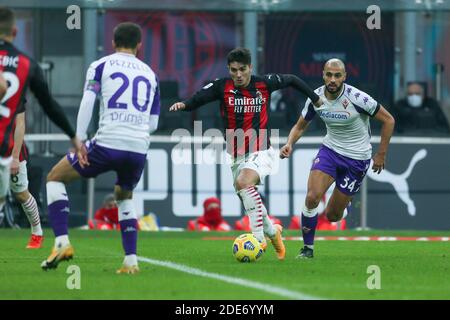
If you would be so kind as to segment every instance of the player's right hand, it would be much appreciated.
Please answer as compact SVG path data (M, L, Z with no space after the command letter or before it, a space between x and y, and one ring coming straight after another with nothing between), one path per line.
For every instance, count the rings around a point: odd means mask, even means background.
M88 153L86 147L78 138L79 137L75 137L71 139L72 141L72 143L75 148L75 152L77 156L81 168L83 168L90 165L88 159L87 155Z
M183 103L181 102L177 102L173 104L169 109L169 111L174 112L172 111L184 110L186 107L187 106Z
M287 144L281 148L280 151L280 158L282 159L287 158L291 155L292 151L292 146L289 144Z
M10 174L13 176L17 175L19 173L20 163L19 159L13 158L13 159L10 166Z

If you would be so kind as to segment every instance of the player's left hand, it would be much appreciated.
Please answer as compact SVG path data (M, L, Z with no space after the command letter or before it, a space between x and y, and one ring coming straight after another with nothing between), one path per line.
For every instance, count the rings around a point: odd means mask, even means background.
M77 155L78 160L81 167L82 168L83 168L90 165L88 159L87 155L88 153L86 147L78 138L79 137L74 137L72 140L72 144L74 145L75 149L74 151Z
M13 176L17 175L19 173L20 163L19 159L15 158L14 157L11 163L10 170L10 174Z
M77 149L77 157L79 161L81 167L83 168L90 165L87 154L88 154L86 147L83 143L78 151Z
M385 156L384 154L376 153L373 158L373 164L372 169L374 173L380 174L383 169L384 169L385 165Z

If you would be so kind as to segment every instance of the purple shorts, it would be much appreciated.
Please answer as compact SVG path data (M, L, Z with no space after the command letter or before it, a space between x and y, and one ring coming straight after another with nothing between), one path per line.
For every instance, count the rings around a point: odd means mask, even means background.
M336 183L336 187L344 194L351 196L357 193L369 167L371 160L356 160L339 154L326 146L322 145L312 165L311 170L319 170L333 177Z
M76 154L70 153L67 154L67 159L72 166L81 176L86 178L95 177L107 171L115 171L117 174L117 179L115 184L128 191L132 191L140 180L146 161L146 156L147 155L128 151L117 150L101 146L95 143L95 141L87 141L86 145L88 152L88 160L90 165L84 168L81 168Z

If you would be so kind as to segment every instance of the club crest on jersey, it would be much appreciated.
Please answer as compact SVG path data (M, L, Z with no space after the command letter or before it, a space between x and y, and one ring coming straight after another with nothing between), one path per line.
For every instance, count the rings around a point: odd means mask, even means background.
M347 99L344 99L342 103L343 107L346 109L349 103Z
M314 163L315 165L319 163L320 162L320 158L318 156L314 161Z
M257 99L258 98L262 100L263 100L263 97L261 92L257 89L256 92Z

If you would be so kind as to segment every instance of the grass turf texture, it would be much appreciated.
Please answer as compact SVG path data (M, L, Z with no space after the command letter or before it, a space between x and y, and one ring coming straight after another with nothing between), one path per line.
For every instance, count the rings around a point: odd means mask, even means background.
M181 264L213 273L250 280L325 299L450 299L450 251L448 242L398 241L394 242L360 241L316 241L315 259L309 260L295 260L301 244L299 241L285 241L287 252L286 261L278 261L271 245L259 261L247 264L236 262L232 256L232 240L202 240L206 236L237 236L241 232L214 233L170 232L139 232L138 256ZM51 230L45 230L46 237L43 248L38 250L25 250L29 234L28 230L13 230L1 229L0 234L0 299L208 299L287 299L278 295L216 280L197 276L170 269L141 262L140 266L141 272L136 275L116 275L115 271L121 264L123 258L120 236L118 231L92 231L70 230L70 238L75 250L75 260L61 263L56 270L42 271L39 264L49 255L53 240ZM450 236L450 232L382 231L343 231L337 232L318 232L316 235L365 236ZM65 283L70 275L66 272L68 265L78 265L81 271L81 290L68 290ZM381 290L369 290L366 285L369 275L366 270L372 264L381 268ZM286 231L283 236L298 236L300 232Z

